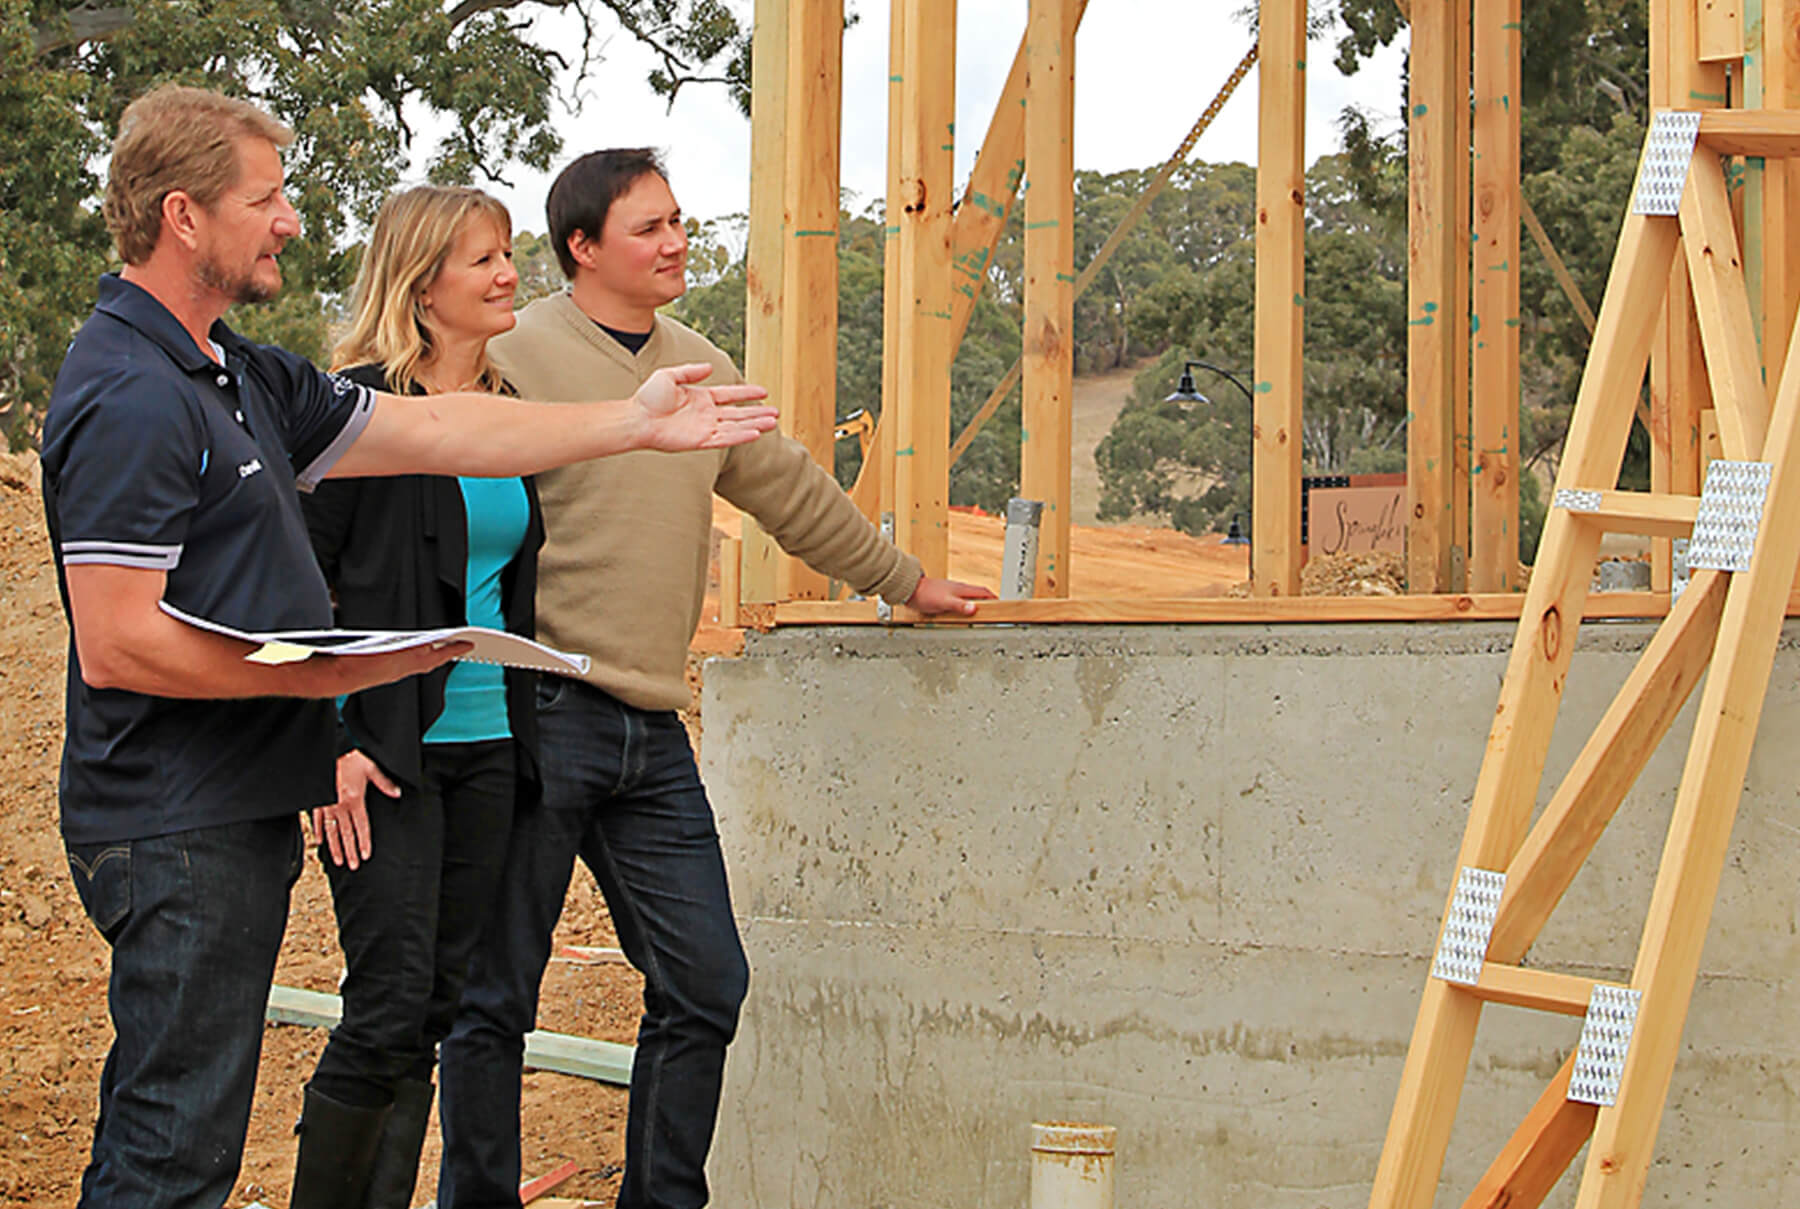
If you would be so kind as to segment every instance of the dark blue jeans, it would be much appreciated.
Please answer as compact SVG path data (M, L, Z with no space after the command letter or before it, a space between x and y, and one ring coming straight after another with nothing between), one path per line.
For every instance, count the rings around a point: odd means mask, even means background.
M714 1128L726 1047L734 1034L749 975L731 908L714 818L678 715L637 710L581 682L546 676L538 689L543 802L517 812L496 908L475 954L456 1023L440 1050L440 1117L444 1146L437 1199L442 1209L516 1209L520 1176L519 1115L523 1038L534 1026L539 988L576 857L588 866L603 892L624 953L645 978L645 1001L631 1083L620 1209L693 1209L708 1200L704 1167Z
M116 1037L103 1066L92 1158L82 1178L82 1209L219 1209L232 1191L239 1170L257 1071L268 995L288 911L289 892L300 871L303 849L297 819L291 816L207 828L151 839L67 847L72 876L85 909L112 949L108 1000Z
M401 1079L430 1083L438 1045L454 1020L471 953L492 908L512 818L516 776L513 740L425 745L422 764L425 785L394 800L371 788L367 800L372 855L355 870L333 863L323 843L319 849L332 891L347 972L342 989L343 1016L322 1053L310 1086L341 1104L375 1108L390 1104Z

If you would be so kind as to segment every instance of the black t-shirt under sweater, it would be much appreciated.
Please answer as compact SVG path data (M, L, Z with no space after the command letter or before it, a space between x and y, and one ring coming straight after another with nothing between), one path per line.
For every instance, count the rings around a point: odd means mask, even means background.
M647 344L654 330L642 332L631 332L596 323L634 356Z

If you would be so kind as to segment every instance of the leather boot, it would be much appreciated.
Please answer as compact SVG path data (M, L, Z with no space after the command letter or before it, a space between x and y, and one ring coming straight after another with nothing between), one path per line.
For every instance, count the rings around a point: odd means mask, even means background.
M371 1168L390 1111L389 1107L363 1108L342 1104L308 1085L305 1090L303 1112L296 1131L300 1139L289 1209L348 1209L362 1204L368 1186Z
M364 1209L412 1209L412 1198L416 1185L420 1156L426 1132L435 1089L431 1081L400 1080L374 1159Z

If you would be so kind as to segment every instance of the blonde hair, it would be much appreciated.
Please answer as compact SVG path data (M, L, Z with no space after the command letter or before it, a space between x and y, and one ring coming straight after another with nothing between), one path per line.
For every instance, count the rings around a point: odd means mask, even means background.
M418 386L418 370L438 352L436 340L426 321L422 298L446 260L466 222L485 217L510 237L510 215L503 203L476 188L427 185L390 195L378 213L353 286L350 329L333 350L332 369L373 362L383 366L389 388L403 394ZM504 386L500 375L487 360L485 345L477 359L477 384L485 390L498 391Z
M289 128L249 102L210 91L166 84L137 99L124 111L113 148L102 212L122 259L129 265L141 265L151 256L161 235L163 201L171 192L184 191L209 210L238 179L238 143L245 138L261 138L285 148L295 137Z

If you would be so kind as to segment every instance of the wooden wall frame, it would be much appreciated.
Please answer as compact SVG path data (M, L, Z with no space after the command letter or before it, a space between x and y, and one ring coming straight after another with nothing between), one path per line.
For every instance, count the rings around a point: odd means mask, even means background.
M1624 221L1528 592L1510 592L1516 481L1518 223L1530 220L1516 180L1520 0L1413 0L1409 385L1413 595L1398 599L1307 598L1296 595L1303 307L1304 0L1261 0L1262 127L1258 195L1255 597L1238 601L1066 599L1067 534L1048 529L1047 598L984 604L979 621L1007 624L1515 619L1518 626L1457 865L1506 877L1472 976L1428 978L1371 1194L1371 1209L1424 1209L1433 1203L1482 1008L1493 1002L1582 1016L1595 990L1635 993L1639 1005L1610 1104L1573 1102L1574 1058L1556 1073L1464 1205L1537 1206L1586 1144L1578 1209L1631 1209L1640 1202L1784 614L1795 613L1800 527L1761 523L1746 567L1697 569L1673 601L1671 542L1697 526L1703 439L1718 457L1767 468L1763 516L1783 520L1800 510L1800 358L1795 316L1800 266L1800 0L1753 0L1736 26L1709 0L1650 0L1652 108L1698 112L1697 140L1676 215L1634 207ZM909 358L893 374L892 481L901 542L935 567L948 443L948 359L960 334L955 272L980 285L970 250L992 235L1017 191L951 219L943 157L945 85L954 75L954 0L896 0L897 75L893 342ZM778 255L784 293L818 291L811 222L836 227L800 174L836 178L835 116L818 114L834 83L842 0L759 1L757 101L783 118L758 117L751 241L751 374L780 385L785 428L811 444L832 427L818 373L815 309L770 302L770 257ZM1018 89L1026 115L989 130L987 174L1016 146L1034 187L1027 197L1027 488L1047 495L1066 526L1070 197L1071 57L1082 0L1031 0ZM1697 692L1696 723L1638 953L1624 985L1522 966L1523 957L1685 702ZM1536 810L1539 785L1582 618L1661 617L1660 629L1544 809ZM751 625L925 623L906 609L810 598L804 578L779 572L768 596L750 532L729 582L733 617ZM1642 533L1658 543L1653 591L1593 594L1590 579L1607 532ZM1648 375L1652 490L1618 491L1618 471ZM1723 166L1728 156L1751 159L1746 198L1734 200ZM771 196L783 198L783 239L770 238ZM1460 591L1459 543L1477 589ZM764 64L780 61L786 74L765 87Z
M889 290L882 416L853 497L871 520L893 513L898 542L940 573L947 562L948 372L1004 224L1037 157L1040 188L1027 196L1026 447L1022 451L1022 494L1045 500L1040 596L1068 593L1068 314L1073 265L1067 156L1073 90L1053 72L1075 43L1037 42L1025 31L970 180L950 215L947 149L928 135L947 128L955 59L954 0L895 0L891 40ZM1539 232L1518 187L1520 0L1397 0L1413 25L1409 305L1409 593L1442 601L1480 600L1518 590L1518 270L1521 220ZM835 230L836 81L842 0L757 0L747 370L782 402L785 425L828 463L831 395L827 230ZM1281 618L1278 600L1300 592L1299 488L1303 408L1305 31L1303 0L1261 0L1252 593ZM1771 112L1800 98L1800 42L1786 0L1745 3L1741 21L1704 0L1644 0L1651 10L1653 103L1709 109L1766 97ZM1712 405L1686 264L1676 257L1649 367L1653 489L1695 494ZM1780 338L1800 292L1800 190L1793 166L1752 167L1745 234L1766 371L1779 374L1785 349ZM809 625L857 615L856 602L827 602L821 580L795 567L746 519L739 574L741 603L775 606L750 615ZM1100 615L1192 617L1209 611L1147 599L1034 605L1044 621ZM1041 0L1028 20L1074 29L1089 0ZM1673 568L1668 539L1654 541L1654 589L1666 592ZM1345 611L1373 617L1415 615L1413 606L1369 604ZM1475 617L1490 610L1439 604L1425 610ZM1003 400L1011 381L999 383L986 413ZM1034 53L1044 65L1035 89L1030 79ZM925 209L908 212L922 187Z

